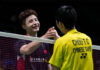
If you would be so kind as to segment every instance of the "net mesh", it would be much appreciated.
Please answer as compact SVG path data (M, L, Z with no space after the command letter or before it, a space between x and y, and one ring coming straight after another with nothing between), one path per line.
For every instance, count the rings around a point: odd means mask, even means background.
M15 52L14 41L15 39L8 38L4 37L0 37L0 66L2 69L0 70L17 70L17 66L16 68L17 64L17 60L16 62L17 58L16 60L17 53Z
M50 57L52 53L53 44L45 43L41 44L41 47L39 48L33 53L29 55L26 55L20 54L19 50L20 52L20 47L24 44L26 44L30 42L31 41L25 40L12 38L4 37L0 37L0 68L1 68L0 70L46 70L48 69L47 66L48 63L47 63L50 58Z
M1 37L0 35L0 70L36 70L35 68L37 68L37 70L43 70L47 70L46 66L48 61L49 60L52 53L53 48L50 48L53 47L53 44L49 44L44 42L41 46L43 46L43 48L39 49L37 49L34 53L36 54L32 54L28 56L20 54L19 49L21 45L29 43L31 41L25 40L12 38L6 37ZM93 45L93 54L94 66L94 70L100 70L100 50L98 50L99 46ZM94 47L96 46L97 48ZM50 47L48 47L49 45ZM32 58L33 57L35 58Z

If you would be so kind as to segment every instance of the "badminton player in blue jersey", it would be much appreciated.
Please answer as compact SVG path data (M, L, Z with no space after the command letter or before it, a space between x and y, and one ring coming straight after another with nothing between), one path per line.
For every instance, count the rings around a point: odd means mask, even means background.
M48 63L48 61L51 55L50 51L53 49L49 49L53 47L49 45L51 44L49 44L38 42L34 42L22 40L18 40L16 43L16 47L17 49L15 50L19 51L16 53L18 54L17 59L18 62L17 63L18 70L48 70L48 66L50 66ZM37 37L38 34L37 34L40 28L40 23L38 19L38 15L35 10L30 9L26 9L28 10L22 11L19 15L19 19L23 29L26 31L26 36L30 36ZM55 39L59 38L59 36L57 32L54 28L53 26L52 28L48 29L48 31L42 36L40 38L48 39L51 38ZM21 55L23 54L27 55L25 56Z

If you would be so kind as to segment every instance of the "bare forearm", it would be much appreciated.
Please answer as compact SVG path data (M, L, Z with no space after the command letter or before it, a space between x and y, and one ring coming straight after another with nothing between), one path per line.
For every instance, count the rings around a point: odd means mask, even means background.
M27 54L27 55L32 53L33 52L38 48L40 47L41 43L39 42L32 42L28 44L21 47L20 52L23 54ZM50 31L50 29L49 29L46 34L44 34L41 38L47 39L52 38L56 40L57 39L60 37L56 31L57 30Z
M23 46L20 48L20 52L23 54L27 54L26 55L30 54L40 47L41 43L39 42L32 42L28 44Z
M49 69L52 70L61 70L55 66L54 66L50 64L49 68L50 67Z
M42 43L40 42L30 42L29 44L23 45L20 49L20 53L22 54L26 54L27 55L32 53L37 49L39 48ZM39 38L43 38L46 39L47 38L44 34L42 37Z
M51 64L48 64L48 70L52 70L52 68Z

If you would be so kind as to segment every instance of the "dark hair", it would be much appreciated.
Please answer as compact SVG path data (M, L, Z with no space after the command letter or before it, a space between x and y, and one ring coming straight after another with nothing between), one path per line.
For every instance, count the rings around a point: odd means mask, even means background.
M55 15L57 21L59 21L63 22L63 23L67 29L72 29L75 25L77 18L77 14L75 10L72 6L68 6L64 5L65 6L61 6L60 9L59 7L56 13L56 17Z
M38 17L38 15L36 11L31 9L26 9L28 10L25 10L20 13L18 19L19 17L19 21L21 24L25 24L25 21L27 17L33 14L34 15Z

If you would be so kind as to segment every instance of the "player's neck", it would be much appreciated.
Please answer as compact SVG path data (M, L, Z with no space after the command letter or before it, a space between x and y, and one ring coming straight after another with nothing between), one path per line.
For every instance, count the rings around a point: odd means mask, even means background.
M25 34L28 36L32 36L37 37L37 32L35 32L31 33L33 32Z
M65 34L72 30L72 29L76 29L74 26L73 28L69 30L70 29L66 29L66 30Z

